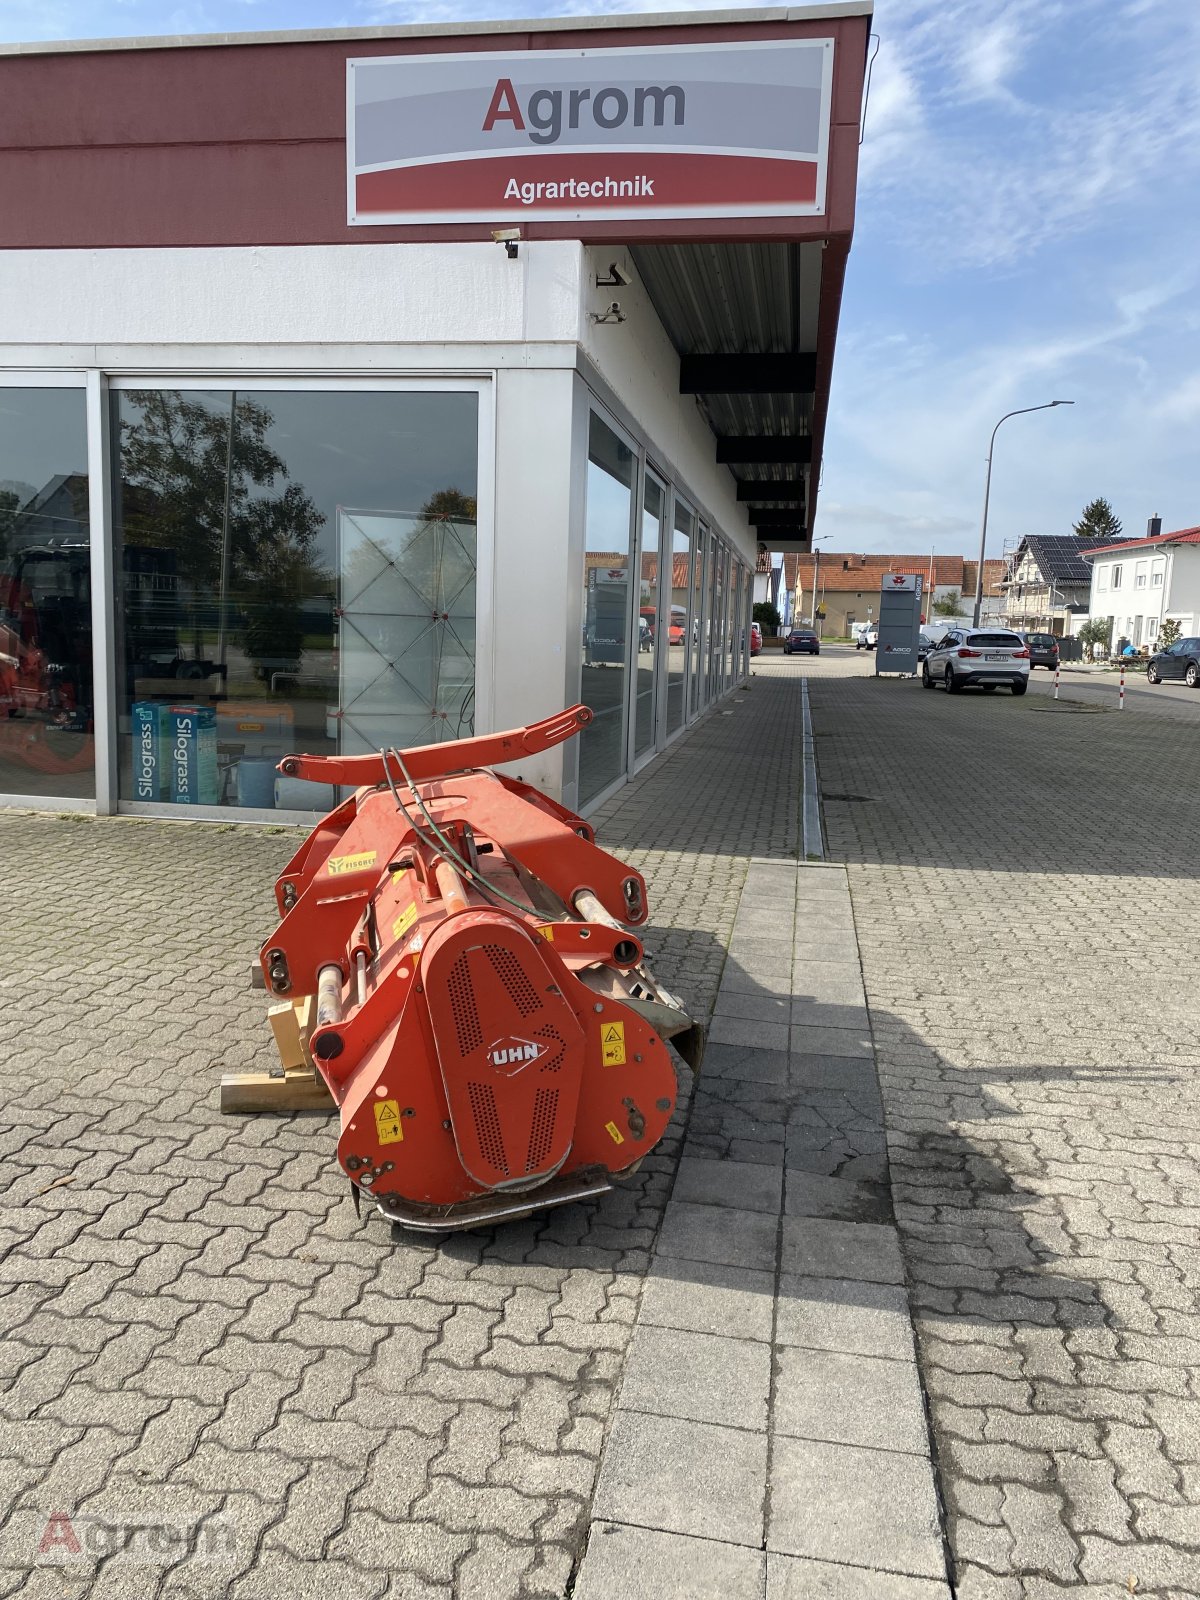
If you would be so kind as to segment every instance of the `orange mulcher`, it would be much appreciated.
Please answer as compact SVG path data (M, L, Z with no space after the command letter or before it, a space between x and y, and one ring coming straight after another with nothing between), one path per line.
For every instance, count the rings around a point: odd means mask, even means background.
M283 1071L226 1077L222 1087L223 1110L293 1109L334 1100L342 1117L337 1156L358 1197L367 1193L390 1221L429 1232L488 1223L603 1193L660 1140L674 1108L678 1083L667 1039L698 1067L703 1032L648 972L635 927L648 916L644 879L597 846L589 824L531 787L492 769L562 743L589 723L593 714L582 704L528 728L454 742L355 757L287 756L278 767L285 776L356 789L316 827L275 885L282 920L260 954Z

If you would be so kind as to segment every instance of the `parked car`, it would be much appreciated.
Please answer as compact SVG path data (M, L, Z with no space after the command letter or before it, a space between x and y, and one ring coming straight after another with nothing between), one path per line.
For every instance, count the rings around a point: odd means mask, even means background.
M784 644L784 654L803 653L819 655L820 651L820 643L817 635L811 628L793 628L787 637Z
M1053 672L1060 664L1060 648L1058 639L1051 633L1021 631L1020 636L1029 647L1030 655L1030 667L1044 666Z
M922 664L922 684L929 690L940 684L953 693L969 686L977 686L990 693L999 687L1008 687L1014 695L1026 694L1030 669L1030 651L1021 636L1015 630L997 629L961 629L949 631L927 655Z
M922 662L935 646L937 642L928 634L921 630L918 639L918 662Z
M1165 649L1152 655L1147 665L1147 679L1150 684L1157 684L1163 681L1183 680L1190 689L1200 687L1200 637L1182 637Z
M752 657L761 654L763 647L763 638L761 625L754 621L751 625L750 640L750 653Z
M878 628L876 623L869 622L856 625L854 630L856 649L875 649L878 643Z

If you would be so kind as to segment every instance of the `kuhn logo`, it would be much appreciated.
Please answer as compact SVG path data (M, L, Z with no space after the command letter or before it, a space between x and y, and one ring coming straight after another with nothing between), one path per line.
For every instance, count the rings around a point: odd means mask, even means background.
M507 1037L494 1042L487 1051L487 1060L496 1070L511 1073L539 1059L548 1053L549 1047L545 1044L514 1037Z
M634 85L632 95L616 84L594 89L579 86L566 91L539 86L530 94L523 110L513 81L502 77L495 84L481 129L489 133L500 123L509 123L513 129L525 133L532 143L546 145L557 142L565 129L577 131L588 116L598 130L612 131L631 122L634 128L667 126L668 104L674 127L685 125L685 91L681 85Z

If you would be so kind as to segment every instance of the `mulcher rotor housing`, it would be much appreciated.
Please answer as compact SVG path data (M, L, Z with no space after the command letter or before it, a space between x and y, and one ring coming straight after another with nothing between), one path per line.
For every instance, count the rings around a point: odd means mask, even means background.
M370 1195L387 1218L411 1228L432 1230L477 1225L606 1192L614 1177L634 1167L661 1138L676 1104L677 1083L668 1038L697 1066L702 1032L650 975L635 928L648 916L642 876L598 847L588 823L521 781L489 769L561 743L592 720L585 706L521 730L408 750L353 757L287 756L279 769L288 776L356 788L314 830L275 884L280 923L259 954L284 1070L258 1095L245 1077L224 1080L224 1110L291 1107L287 1086L304 1078L323 1097L316 1070L340 1112L339 1162L359 1195Z

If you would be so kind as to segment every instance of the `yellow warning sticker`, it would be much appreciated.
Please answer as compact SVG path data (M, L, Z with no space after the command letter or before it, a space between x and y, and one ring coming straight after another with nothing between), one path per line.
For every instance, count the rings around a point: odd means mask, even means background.
M606 1065L622 1065L626 1063L625 1026L623 1022L601 1024L600 1030L602 1049L602 1062Z
M615 1144L619 1145L625 1142L624 1137L615 1122L610 1121L605 1126L607 1131Z
M549 942L554 942L554 930L553 925L540 925L537 930L543 939Z
M397 1100L390 1099L377 1102L374 1106L378 1144L385 1145L403 1141L402 1121Z
M417 905L413 903L392 922L392 932L393 938L398 940L406 934L416 921L418 913Z
M377 858L377 851L370 851L353 854L346 854L328 857L326 865L330 875L342 875L366 870L375 865Z

